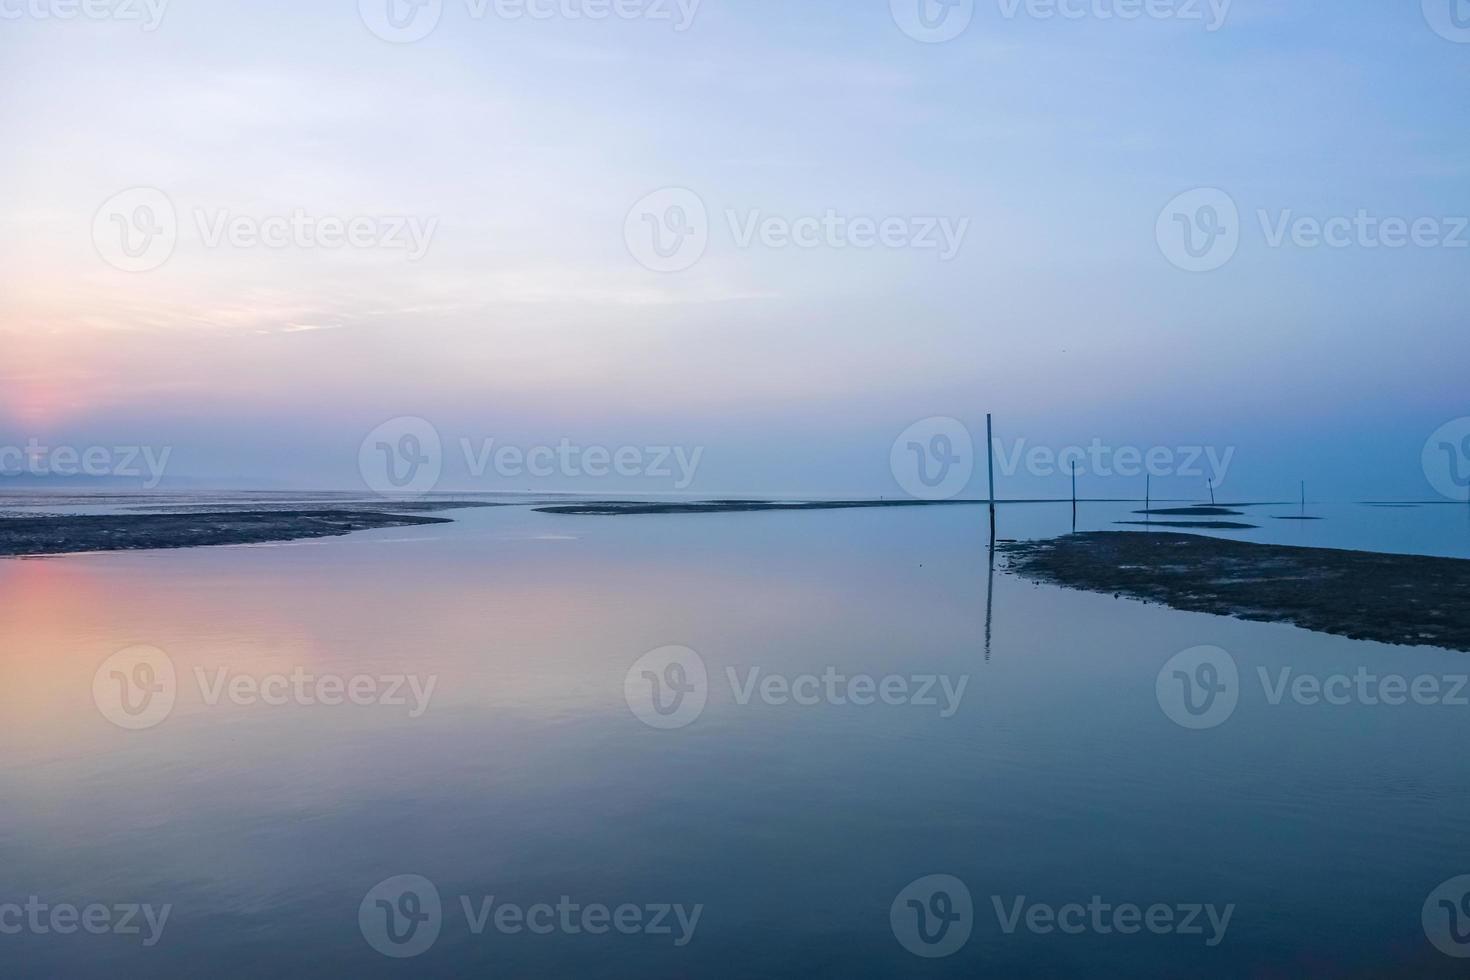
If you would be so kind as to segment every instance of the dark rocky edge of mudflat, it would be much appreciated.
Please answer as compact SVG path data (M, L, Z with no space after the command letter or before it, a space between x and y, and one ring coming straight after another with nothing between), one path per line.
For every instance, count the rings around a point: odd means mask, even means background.
M423 499L397 499L390 498L368 501L353 501L331 502L311 509L320 511L381 513L388 511L395 513L431 513L447 510L512 506L505 502ZM299 512L303 510L303 502L297 501L290 504L272 504L261 501L247 503L227 503L143 504L126 507L126 511L149 513L189 513L198 515L238 513ZM309 508L312 502L305 502Z
M537 512L567 515L596 516L721 513L767 511L800 511L946 505L975 505L983 501L954 499L948 500L895 499L891 500L845 500L788 502L761 500L659 501L651 502L627 501L599 501L569 504L557 504L534 507Z
M1189 534L1124 532L1084 532L1047 540L1004 542L997 545L1012 572L1035 581L1164 604L1177 609L1222 615L1253 621L1284 623L1319 632L1400 645L1431 645L1470 653L1470 560L1250 543Z
M261 543L344 535L361 530L448 523L450 519L343 509L321 510L82 515L0 518L0 556L31 556L103 551L183 548L200 546Z

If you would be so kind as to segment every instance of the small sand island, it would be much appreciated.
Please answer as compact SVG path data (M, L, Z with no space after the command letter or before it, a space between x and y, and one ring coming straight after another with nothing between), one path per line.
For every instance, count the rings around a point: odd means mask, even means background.
M450 523L449 519L346 509L317 510L222 511L178 513L84 515L6 518L0 521L0 557L48 555L103 551L182 548L211 545L247 544L338 536L362 530L432 524Z
M1035 581L1164 604L1174 608L1258 621L1286 623L1318 632L1401 645L1429 645L1470 652L1470 560L1250 543L1178 533L1086 532L1046 540L998 542L1012 572Z

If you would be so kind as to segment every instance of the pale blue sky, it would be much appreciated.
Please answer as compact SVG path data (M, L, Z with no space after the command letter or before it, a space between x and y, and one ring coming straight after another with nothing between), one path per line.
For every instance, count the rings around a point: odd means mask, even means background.
M307 486L355 486L361 437L395 415L431 418L452 448L459 440L704 447L695 493L897 494L888 449L901 430L927 416L958 416L980 434L985 410L997 412L1003 436L1045 446L1234 446L1228 486L1240 495L1287 494L1300 476L1349 496L1433 496L1418 462L1425 438L1447 420L1470 413L1464 299L1470 248L1271 248L1256 213L1449 219L1470 214L1470 47L1438 36L1417 4L1235 1L1218 31L1195 21L1006 18L1001 0L979 1L969 29L948 43L920 44L898 29L887 2L702 2L685 32L664 21L474 20L464 0L446 0L438 27L419 43L391 45L369 33L354 3L172 1L154 32L131 23L0 19L2 241L0 251L0 441L172 445L174 474L234 483L246 478ZM438 220L426 256L410 263L401 251L204 246L195 214L283 215L296 208L318 216L396 215ZM724 212L794 219L831 210L845 216L968 219L960 253L944 262L931 250L739 247ZM180 243L162 268L131 274L106 265L91 237L94 212L114 194L140 185L162 189L179 212ZM710 213L709 250L691 269L660 275L633 261L623 226L633 202L665 186L695 190ZM1200 186L1226 190L1241 212L1240 251L1218 271L1191 274L1172 265L1155 239L1155 218L1174 196ZM509 487L595 491L652 489L651 483L509 480ZM1003 495L1063 493L1065 479L1021 474L1002 482ZM446 487L506 488L446 464ZM1129 488L1101 479L1084 490L1118 496Z

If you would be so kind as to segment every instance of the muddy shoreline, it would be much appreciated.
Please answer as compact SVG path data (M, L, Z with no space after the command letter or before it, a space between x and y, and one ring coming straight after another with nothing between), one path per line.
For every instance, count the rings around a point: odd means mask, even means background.
M1197 535L1171 533L1087 532L1047 540L1000 542L996 545L1010 572L1033 581L1162 604L1178 609L1264 622L1286 623L1318 632L1401 645L1430 645L1470 653L1470 560L1250 543Z
M566 515L598 516L719 513L770 511L799 511L956 505L982 505L984 501L961 499L934 500L896 499L892 500L847 500L787 502L764 500L656 501L600 501L536 506L536 512ZM1010 501L1014 503L1031 501Z
M217 545L262 543L339 536L362 530L448 523L450 519L365 511L324 509L135 514L82 515L0 518L0 557L20 557L123 550L170 549Z

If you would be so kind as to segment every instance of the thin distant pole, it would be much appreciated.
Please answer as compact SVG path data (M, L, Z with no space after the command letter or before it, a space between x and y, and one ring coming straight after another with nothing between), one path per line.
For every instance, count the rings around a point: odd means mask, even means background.
M992 415L987 413L987 436L988 484L989 510L992 540L995 532L996 516L993 449Z
M1304 515L1305 509L1305 481L1301 481L1301 510Z
M1072 481L1072 522L1074 532L1076 527L1077 507L1076 478L1076 459L1071 461Z
M1211 477L1208 481L1211 503L1212 507L1215 503L1215 497L1213 489L1213 482Z
M1145 511L1151 508L1151 474L1146 473Z

